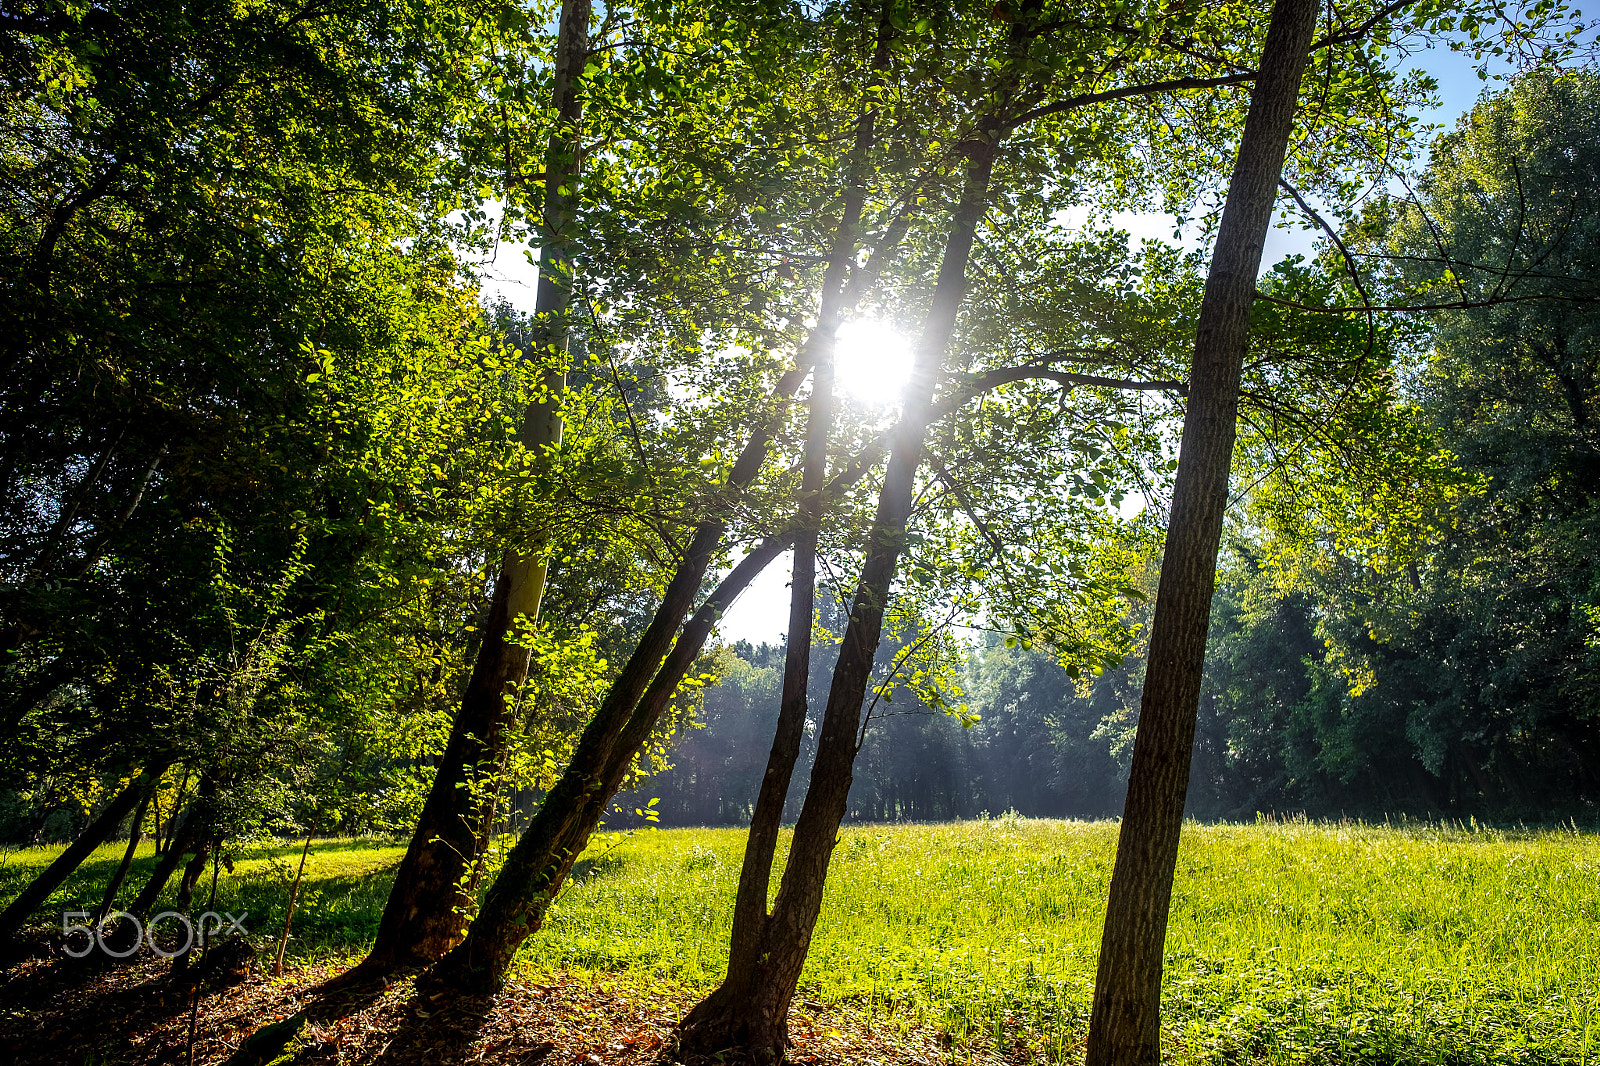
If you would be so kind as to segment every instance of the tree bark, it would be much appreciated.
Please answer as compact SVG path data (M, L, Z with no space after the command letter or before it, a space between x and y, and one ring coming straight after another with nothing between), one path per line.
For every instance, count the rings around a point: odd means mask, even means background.
M1215 571L1227 498L1241 374L1257 277L1318 10L1315 0L1276 0L1217 238L1200 314L1171 514L1154 616L1141 709L1099 960L1088 1041L1087 1066L1159 1066L1160 989L1165 935L1188 782Z
M147 772L120 790L89 823L70 846L29 884L0 914L0 940L9 940L19 932L27 920L96 849L106 841L135 807L146 790L150 776Z
M187 913L191 908L194 891L214 850L221 844L213 838L206 838L199 841L192 859L185 866L175 897L174 905L177 911Z
M537 620L547 576L547 556L538 546L528 552L507 551L502 561L474 669L422 811L388 899L372 949L353 974L362 978L430 964L459 942L472 901L466 886L479 849L488 842L475 831L473 780L493 773L501 761L513 715L513 699L527 677L530 650L515 642L518 619ZM547 147L540 269L536 300L541 349L566 351L572 274L571 243L577 201L578 129L583 113L578 81L587 61L591 0L563 0L551 102L558 116ZM563 428L560 409L565 373L557 368L546 373L543 396L527 409L520 428L520 442L541 463L561 443Z
M977 132L970 154L961 199L954 214L931 304L917 348L911 380L905 390L903 415L894 432L891 455L823 719L816 760L777 896L754 951L745 947L739 974L730 966L729 979L691 1013L681 1031L687 1052L729 1051L759 1061L781 1061L788 1043L787 1015L820 910L823 887L852 780L863 701L881 635L882 621L898 562L905 549L917 470L921 463L927 428L935 415L934 388L965 293L966 270L977 227L987 209L990 184L1000 133L997 121Z

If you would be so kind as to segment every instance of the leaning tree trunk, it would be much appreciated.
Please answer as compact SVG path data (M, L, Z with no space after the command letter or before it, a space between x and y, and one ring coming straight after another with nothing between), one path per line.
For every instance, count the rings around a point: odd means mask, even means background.
M508 857L465 940L434 967L432 982L459 991L491 991L501 986L519 944L539 929L546 911L622 783L634 756L645 746L719 618L754 577L793 542L789 536L770 538L748 553L696 611L602 756L599 737L587 752L588 730L577 754ZM875 464L879 446L869 446L828 483L822 506L857 483Z
M806 379L820 336L832 336L844 307L857 297L906 230L897 223L852 283L824 289L819 315L796 366L780 378L773 390L775 413L763 420L732 466L715 514L700 523L655 615L582 736L566 769L508 856L465 940L433 969L434 982L463 991L490 990L501 986L516 948L539 927L545 911L598 822L634 756L642 748L726 603L707 613L729 582L725 580L674 644L674 635L687 612L727 528L727 511L758 474L768 454L782 408ZM845 216L835 234L829 260L847 263L857 250L855 219ZM835 481L840 489L856 482L872 464L857 461ZM771 540L742 560L729 580L742 573L756 555L773 549Z
M898 562L905 549L917 471L921 463L927 428L935 413L933 390L965 294L966 270L978 223L986 212L994 160L1001 134L997 120L974 136L960 204L955 211L898 426L848 624L833 677L806 799L797 823L779 891L756 948L740 964L748 972L736 973L730 964L729 978L685 1019L681 1037L684 1051L707 1053L731 1050L736 1057L778 1061L788 1045L787 1015L820 910L827 869L847 803L858 742L861 709L880 640L883 618Z
M751 552L717 588L686 627L686 635L668 657L638 705L655 708L657 717L664 710L715 622L747 584L788 546L788 538L774 538ZM320 1002L254 1034L228 1059L228 1066L259 1066L276 1060L301 1037L307 1025L316 1018L327 1019L345 1016L369 1000L360 996L343 997L331 993L369 987L372 983L337 980L320 986ZM470 934L466 942L458 946L435 967L434 984L473 943ZM603 779L610 780L614 762L621 758L622 770L615 775L619 783L632 757L618 749L605 768ZM560 874L548 892L551 899L572 863L547 862L552 872L558 865ZM618 743L632 743L634 722L630 720ZM592 815L596 822L600 815L587 806L578 812L579 819ZM506 965L522 938L518 936L505 955ZM527 831L532 831L547 807L543 805ZM484 920L482 913L471 929L476 934ZM542 915L542 907L533 918L532 932ZM684 642L698 640L691 653ZM607 801L616 790L605 793ZM643 745L643 738L630 751ZM477 974L469 968L468 977Z
M666 648L722 534L719 522L714 530L701 529L690 552L705 555L692 571L687 560L668 589L666 600L581 738L566 770L508 855L465 939L432 968L431 981L461 992L493 991L501 987L518 946L539 927L545 912L623 778L634 754L642 747L720 615L744 587L787 546L787 538L771 541L746 556L694 616L669 653ZM638 735L647 717L651 726Z
M113 834L122 821L134 809L145 792L151 776L148 770L119 791L64 852L33 880L0 914L0 941L8 940L17 934L34 911L43 904L88 857Z
M547 555L538 544L529 552L507 551L502 561L474 668L414 833L397 874L370 953L346 979L357 980L432 963L460 940L471 903L466 887L474 859L488 843L475 832L475 782L499 766L513 716L513 698L526 679L531 651L514 640L518 619L537 620L547 576ZM560 404L566 376L558 367L568 342L567 316L571 295L571 247L577 202L578 130L583 111L578 82L587 61L591 0L564 0L559 28L551 101L558 116L547 146L540 270L536 299L541 355L556 353L557 368L546 373L542 397L526 411L520 430L520 441L540 464L560 445L563 431Z
M156 774L148 790L144 792L134 813L127 846L122 859L109 881L101 903L91 915L90 926L99 925L111 911L129 870L141 838L142 824L152 799L160 784L160 774Z
M723 988L742 990L757 967L768 914L769 886L783 812L800 751L808 705L808 683L815 608L816 556L827 481L827 449L834 413L834 354L849 264L847 243L839 241L827 267L818 329L813 335L813 373L800 496L795 523L790 607L779 713L767 764L752 813L733 913L729 960ZM876 139L876 89L882 84L881 73L887 65L893 33L890 7L886 7L878 25L868 88L857 124L840 227L858 227L864 202L867 161ZM720 1003L715 995L702 1004L702 1015L717 1016ZM686 1031L700 1028L700 1020L692 1017L685 1022Z
M1276 0L1211 263L1199 319L1173 501L1152 628L1140 714L1103 935L1088 1039L1087 1066L1159 1066L1160 983L1164 943L1189 774L1216 563L1226 505L1242 367L1257 277L1318 10L1316 0Z

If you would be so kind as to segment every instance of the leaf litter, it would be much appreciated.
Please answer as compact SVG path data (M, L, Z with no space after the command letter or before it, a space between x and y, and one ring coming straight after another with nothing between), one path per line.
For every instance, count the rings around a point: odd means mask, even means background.
M409 979L398 981L345 1016L309 1024L292 1062L315 1066L404 1066L443 1062L497 1066L664 1066L674 1063L675 1026L708 990L627 972L608 974L559 972L528 974L496 995L455 999L419 996ZM193 984L173 975L171 964L153 957L117 966L58 958L25 960L0 976L0 1064L7 1066L58 1066L63 1063L154 1064L186 1063ZM1004 1056L988 1046L959 1044L927 1025L877 1021L847 1004L823 1004L802 994L791 1010L789 1061L807 1066L875 1066L892 1063L920 1066L957 1062L979 1066L1035 1061L1020 1045ZM343 964L310 964L288 969L280 979L253 972L229 986L203 989L196 1015L193 1063L208 1066L225 1062L252 1033L308 1007L314 987L344 970Z

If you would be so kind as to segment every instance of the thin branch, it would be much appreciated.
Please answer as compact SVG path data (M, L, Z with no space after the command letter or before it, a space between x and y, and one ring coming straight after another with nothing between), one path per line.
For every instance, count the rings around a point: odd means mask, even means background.
M1022 113L1005 125L1005 129L1010 130L1035 119L1082 107L1126 98L1180 90L1213 88L1248 83L1256 78L1255 70L1211 78L1187 77L1071 97Z
M1414 0L1395 0L1355 27L1338 34L1332 34L1311 44L1312 52L1342 44L1351 43L1364 37L1378 23L1390 17L1411 4Z

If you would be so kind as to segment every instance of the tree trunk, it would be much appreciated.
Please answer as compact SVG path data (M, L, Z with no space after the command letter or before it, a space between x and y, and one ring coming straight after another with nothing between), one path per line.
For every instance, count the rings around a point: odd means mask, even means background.
M128 844L121 862L109 881L102 901L91 916L89 925L98 925L110 912L126 877L141 837L142 822L155 792L159 787L161 773L156 773L148 789L142 795L133 817Z
M745 987L757 966L768 915L770 879L782 818L802 740L808 705L808 685L815 605L816 555L827 481L827 449L834 413L834 349L843 306L851 242L837 241L825 275L818 329L813 336L813 374L800 495L795 524L790 608L779 712L768 761L753 810L733 913L729 961L724 986L734 989ZM874 144L877 108L868 102L858 120L840 226L842 235L860 225L868 156ZM893 29L888 6L879 21L866 100L871 101L888 61ZM692 1015L684 1022L684 1032L695 1031L700 1021Z
M674 645L673 636L692 601L726 529L725 511L759 473L776 429L777 414L763 422L739 454L727 478L718 513L701 522L649 626L583 734L567 768L507 858L465 940L434 968L434 981L464 992L499 988L517 947L539 927L546 909L598 823L636 753L643 747L722 611L752 577L790 542L789 536L768 541L747 555L690 621ZM825 284L818 320L795 367L781 377L772 392L779 406L797 392L808 372L819 336L832 336L844 307L858 297L878 258L903 237L904 228L892 228L872 260L842 291L839 304L831 304ZM858 249L854 222L847 214L836 233L829 259L847 263ZM869 461L856 461L828 486L828 492L854 483L873 465Z
M1160 991L1164 942L1187 788L1217 557L1227 499L1241 373L1257 277L1318 10L1315 0L1276 0L1211 263L1199 319L1173 502L1152 628L1140 714L1098 966L1087 1051L1087 1066L1159 1066Z
M513 642L519 618L536 621L547 577L547 556L538 548L526 554L508 550L502 562L474 669L419 820L388 899L372 949L355 972L373 976L432 963L460 940L471 901L465 887L478 850L487 841L475 831L473 779L493 772L504 749L513 714L511 702L526 679L530 650ZM571 227L575 224L578 129L583 112L578 80L587 62L591 0L563 0L551 101L558 117L546 149L544 218L536 305L540 349L565 352L568 338L567 314L571 295ZM562 440L561 395L565 387L565 373L555 369L546 375L543 398L529 406L521 425L520 441L542 463Z
M663 662L659 652L649 658L660 667L644 692L629 692L645 643L642 641L608 694L606 701L581 738L571 762L514 847L483 902L466 938L433 968L433 981L446 987L466 992L493 990L501 987L512 958L523 941L538 929L549 905L602 816L611 796L617 792L635 753L643 747L718 618L759 572L785 549L789 538L774 538L747 554L691 619ZM675 602L681 580L688 577L682 568L667 593ZM664 602L651 625L652 630L670 606ZM681 581L691 594L700 581ZM674 631L681 609L671 615Z
M178 814L183 807L184 797L188 787L191 770L185 766L184 775L174 796L174 802L167 819L167 833L164 844L159 850L164 854L174 846L184 821Z
M540 927L544 915L625 776L635 754L643 748L719 618L754 577L791 544L789 536L770 538L748 553L691 618L645 692L633 702L633 709L603 755L597 755L604 738L589 739L601 715L589 726L566 772L532 819L502 868L465 940L434 967L433 982L462 992L498 989L520 944ZM823 505L859 481L873 466L871 445L828 483ZM752 477L760 462L746 453L734 467ZM606 700L609 705L621 681L620 676Z
M986 211L994 159L1000 135L996 123L980 131L971 150L961 200L955 212L914 365L868 544L867 555L833 677L809 788L795 831L779 891L756 949L745 948L739 964L749 972L735 973L731 959L729 979L691 1013L682 1026L685 1051L708 1053L731 1049L736 1056L777 1062L788 1045L787 1015L820 910L823 886L839 827L846 810L858 740L862 704L880 639L885 606L906 538L927 429L934 414L933 391L964 295L966 269L977 226Z
M125 817L133 810L146 790L150 774L144 773L117 793L65 851L32 881L0 914L0 941L9 940L17 934L29 918L93 852L112 835Z

